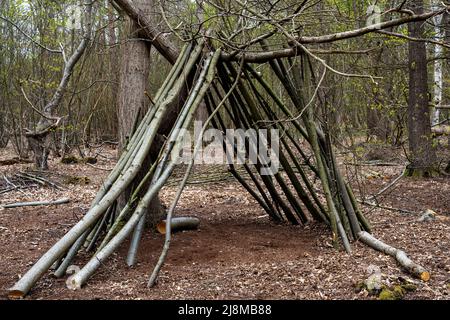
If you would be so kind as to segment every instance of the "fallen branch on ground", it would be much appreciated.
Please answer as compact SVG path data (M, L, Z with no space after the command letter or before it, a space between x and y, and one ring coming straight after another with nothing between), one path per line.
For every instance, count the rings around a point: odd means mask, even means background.
M393 180L393 181L383 188L377 193L369 197L367 200L372 200L376 199L376 198L384 193L391 188L404 176L406 171L406 166L405 168L399 176Z
M410 260L404 251L400 250L388 245L372 236L372 235L364 231L358 232L359 240L374 249L389 255L395 258L400 265L407 270L413 275L417 277L426 282L430 279L430 273L426 269Z
M357 163L353 162L345 162L344 165L357 166L393 166L391 167L398 166L402 166L403 164L392 163L386 162L374 161L370 161L368 162L361 162Z
M26 159L21 159L17 157L15 157L11 159L1 160L0 161L0 166L5 166L19 164L28 164L33 162L33 161Z
M70 199L68 198L63 198L58 200L52 201L46 201L26 202L21 202L2 205L3 208L12 208L30 206L35 206L52 205L56 205L65 204L70 202Z
M66 189L49 180L39 175L35 175L25 172L20 172L15 175L24 179L30 180L38 183L42 185L47 185L59 190L63 190Z
M172 232L188 230L193 230L197 229L200 223L200 219L193 217L177 217L171 219L171 230ZM156 227L159 233L164 234L166 234L166 220L162 220L164 221L159 222Z
M85 163L89 166L95 169L104 171L108 171L108 172L113 170L113 168L105 168L99 167L89 163Z
M358 200L357 200L360 204L371 206L375 208L386 209L384 210L394 211L407 214L412 214L416 215L420 213L404 209L385 206L375 203L366 201Z
M10 187L2 190L0 190L0 194L8 193L9 192L17 189L17 187Z

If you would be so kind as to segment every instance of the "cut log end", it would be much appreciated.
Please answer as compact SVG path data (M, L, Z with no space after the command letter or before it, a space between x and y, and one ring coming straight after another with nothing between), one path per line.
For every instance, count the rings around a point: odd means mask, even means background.
M420 276L421 280L425 282L428 282L430 279L430 273L426 271L425 271L421 273Z
M10 300L14 300L21 299L25 296L26 293L21 290L14 289L10 289L8 293L8 297Z
M164 220L160 222L156 225L156 227L157 231L161 234L165 234L166 232L166 221Z
M66 282L66 287L71 290L77 290L81 289L81 286L79 282L73 277L75 276L72 276L68 278Z
M79 267L75 265L71 265L67 268L66 273L68 275L73 275L80 271L80 267Z

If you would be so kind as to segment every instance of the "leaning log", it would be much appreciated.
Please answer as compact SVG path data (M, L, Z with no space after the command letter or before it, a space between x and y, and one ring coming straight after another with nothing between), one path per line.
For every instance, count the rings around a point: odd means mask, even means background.
M155 48L173 65L177 59L179 52L176 46L171 41L166 38L160 30L151 23L149 18L145 15L143 11L138 8L132 1L128 0L117 0L113 1L141 28L142 35L147 37Z
M177 217L171 219L171 231L174 232L188 230L193 230L197 229L200 223L200 219L193 217ZM166 220L162 220L162 221L158 223L156 227L158 232L162 234L166 234Z
M430 273L426 269L419 265L415 263L410 259L408 257L405 252L401 250L388 245L381 241L377 239L367 232L363 231L358 233L359 239L361 241L367 245L379 251L389 255L395 258L400 265L407 270L413 275L418 278L426 282L430 279Z
M74 290L80 289L87 280L100 266L119 246L132 232L139 221L141 216L148 208L150 202L159 191L172 173L175 162L174 161L168 164L167 168L161 176L155 183L151 185L146 193L140 201L135 211L123 227L102 249L98 251L80 271L67 280L66 285L69 289Z
M166 86L162 87L159 92L159 98L156 106L149 111L130 140L127 151L122 154L116 166L102 186L92 204L92 206L80 221L73 227L55 244L27 271L13 287L9 289L9 298L12 299L20 298L26 295L32 287L41 277L60 257L66 253L83 234L91 229L98 220L116 200L135 178L150 150L150 147L156 135L158 129L168 109L169 104L178 96L180 89L184 83L186 75L190 73L196 62L201 51L201 48L192 53L187 62L181 60L177 62L185 65L181 74L177 74L172 81L165 82ZM91 275L83 271L86 267L78 273L89 276ZM173 68L177 68L177 63ZM109 256L109 252L104 255Z

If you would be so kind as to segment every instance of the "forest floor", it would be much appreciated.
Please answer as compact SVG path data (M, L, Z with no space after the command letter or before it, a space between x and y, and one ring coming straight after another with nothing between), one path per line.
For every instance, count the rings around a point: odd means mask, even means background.
M128 247L127 242L101 267L81 290L71 291L65 288L65 279L54 279L48 274L41 279L26 299L377 299L364 290L357 292L356 285L369 277L368 268L380 267L384 281L411 277L399 268L393 258L372 249L359 242L353 243L353 253L349 255L332 247L330 233L326 226L316 223L299 226L272 223L265 213L238 183L228 180L188 185L176 210L177 216L197 216L202 221L198 230L178 233L174 235L168 258L162 269L157 287L147 290L146 283L161 251L164 236L149 229L145 234L139 252L139 263L133 268L128 268L124 260ZM105 148L98 164L63 164L57 159L51 160L52 178L65 184L66 190L58 190L48 187L32 188L7 192L0 195L0 205L20 201L53 200L68 196L72 201L67 205L8 209L0 209L0 299L6 298L7 291L37 259L81 218L108 172L98 168L113 168L115 150ZM450 178L440 177L418 180L403 178L378 199L383 206L399 208L410 213L363 206L363 211L372 223L374 235L388 244L405 250L414 261L426 267L431 273L431 280L426 283L414 280L418 289L405 295L403 299L450 299ZM361 166L358 171L360 184L354 184L356 193L374 194L399 175L404 168L400 164L396 166ZM32 167L31 163L0 166L0 180ZM168 206L178 186L174 183L162 189L161 198ZM419 218L427 208L436 212L435 220L420 223ZM0 149L0 160L13 158L12 149ZM75 264L80 265L89 258L82 252ZM66 179L61 177L77 177L82 179Z

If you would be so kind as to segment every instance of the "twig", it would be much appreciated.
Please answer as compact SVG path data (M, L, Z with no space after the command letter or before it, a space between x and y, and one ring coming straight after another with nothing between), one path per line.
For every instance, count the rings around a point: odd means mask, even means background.
M31 41L43 49L53 53L61 54L62 52L58 50L51 49L46 47L34 39L20 28L18 25L6 17L0 16L0 20L1 19L9 23L15 27L18 30Z
M58 117L52 117L45 114L34 106L32 102L29 99L24 90L22 86L20 86L21 91L25 99L31 108L36 112L42 117L49 120L58 120Z
M367 200L374 200L379 196L381 195L392 187L404 176L406 170L406 166L405 168L400 175L396 178L390 183L382 189L377 193L369 197Z
M93 168L104 171L108 171L108 172L114 169L110 168L103 168L93 165L89 163L86 163L87 165L92 167Z
M445 47L446 48L450 48L450 45L447 43L433 40L427 39L418 38L412 37L398 33L386 31L384 30L379 30L375 32L382 34L407 40L409 41L418 42L424 42L433 44Z
M6 175L3 174L4 179L7 183L8 184L15 188L17 188L17 186L10 181L6 176Z
M0 191L0 195L1 194L7 193L16 189L18 188L16 187L9 187L11 188L7 188L5 189Z
M16 176L21 178L23 179L30 180L34 181L43 186L45 185L45 182L32 176L28 176L20 173L17 173Z
M35 176L28 173L21 173L26 177L28 177L33 180L35 179L43 182L44 183L49 185L59 190L63 190L66 189L62 187L51 181L40 176Z
M386 206L385 206L371 202L366 201L362 200L356 200L360 203L364 205L366 205L374 207L391 211L395 211L403 213L410 214L418 215L419 213L416 212L403 209Z
M402 166L403 164L390 163L386 162L380 162L374 161L376 162L367 162L355 163L345 162L344 165L353 166L386 166L384 167L391 166L391 167L398 166Z

